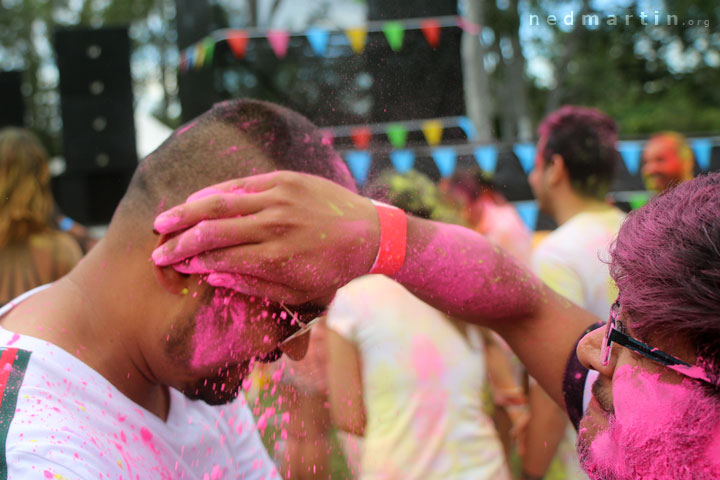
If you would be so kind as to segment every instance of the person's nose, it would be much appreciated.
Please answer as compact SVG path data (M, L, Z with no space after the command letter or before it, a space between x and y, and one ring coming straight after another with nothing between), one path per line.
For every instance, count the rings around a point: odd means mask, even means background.
M616 352L614 348L606 366L602 364L602 346L604 339L605 327L603 326L590 332L583 337L578 344L576 352L579 360L586 368L597 371L603 375L612 378L615 365Z

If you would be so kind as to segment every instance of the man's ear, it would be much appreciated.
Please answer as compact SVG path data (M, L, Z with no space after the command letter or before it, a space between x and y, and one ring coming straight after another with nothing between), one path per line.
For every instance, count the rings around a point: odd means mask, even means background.
M154 275L159 284L170 293L177 295L182 295L187 294L190 287L191 279L190 275L176 271L172 266L161 267L156 265L151 261ZM171 237L166 235L161 235L155 247L158 247L167 241Z
M565 164L564 160L562 156L558 154L553 154L547 163L546 168L547 175L549 180L551 184L556 184L565 180L568 176L567 168Z

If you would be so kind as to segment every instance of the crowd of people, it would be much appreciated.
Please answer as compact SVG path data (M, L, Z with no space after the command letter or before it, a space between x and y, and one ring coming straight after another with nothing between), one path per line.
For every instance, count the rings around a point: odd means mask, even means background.
M272 103L242 99L222 102L180 129L140 164L103 238L89 244L82 228L58 212L50 194L47 155L36 137L21 128L0 130L0 417L0 477L11 479L181 478L204 479L338 478L387 479L542 479L553 469L559 479L720 479L720 187L720 173L695 176L692 152L682 135L663 131L646 142L641 169L648 188L657 193L646 206L626 214L607 201L619 158L615 121L596 109L566 105L540 123L535 164L528 180L539 207L558 227L537 242L488 174L476 168L458 172L437 184L418 172L382 174L360 195L347 167L316 126L299 114ZM247 395L253 379L261 384L260 395ZM345 464L341 474L331 465L338 457Z

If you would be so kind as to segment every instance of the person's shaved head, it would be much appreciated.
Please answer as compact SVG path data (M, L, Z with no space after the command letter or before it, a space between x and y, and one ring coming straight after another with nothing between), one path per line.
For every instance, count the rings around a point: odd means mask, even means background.
M235 178L277 170L292 170L324 177L354 191L356 187L345 164L316 126L300 114L275 104L255 100L239 99L216 104L212 109L180 128L155 151L140 163L112 222L129 217L146 221L167 208L184 202L188 195L204 187Z

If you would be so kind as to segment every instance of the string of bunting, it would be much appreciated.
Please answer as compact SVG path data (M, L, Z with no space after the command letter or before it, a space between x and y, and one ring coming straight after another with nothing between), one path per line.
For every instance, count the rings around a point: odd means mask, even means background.
M301 32L293 32L283 29L225 29L217 30L180 52L180 71L186 70L192 67L199 68L212 63L215 47L218 42L226 42L237 59L244 58L250 39L267 39L277 58L281 59L286 56L290 38L295 37L305 37L316 55L325 56L332 35L345 35L354 53L359 54L364 51L368 33L382 32L391 49L396 52L402 49L405 30L421 30L426 41L431 48L437 49L441 40L441 32L443 28L456 27L471 35L478 35L481 30L480 26L467 20L460 16L439 16L441 17L412 18L384 21L372 21L342 30L337 30L316 26Z
M450 177L456 169L458 155L472 155L481 169L490 175L494 174L497 168L499 146L495 144L481 144L472 142L458 145L438 145L442 135L437 139L437 143L432 143L428 140L429 147L401 148L393 143L390 134L387 134L393 148L375 148L372 153L366 149L369 145L369 138L363 149L339 151L358 185L365 185L372 162L373 153L388 156L394 169L401 174L413 168L416 157L423 156L432 158L442 177ZM710 167L712 148L720 145L720 137L708 137L688 139L697 164L702 171L707 171ZM618 148L629 173L636 176L639 172L644 141L619 141ZM523 171L528 175L534 167L536 148L535 143L517 143L512 146L512 150L518 159ZM522 219L531 230L535 228L538 207L535 201L513 202ZM647 194L642 192L627 192L626 198L620 199L629 202L632 208L639 208L648 200ZM462 117L448 117L453 119Z

